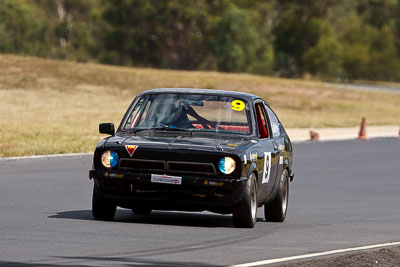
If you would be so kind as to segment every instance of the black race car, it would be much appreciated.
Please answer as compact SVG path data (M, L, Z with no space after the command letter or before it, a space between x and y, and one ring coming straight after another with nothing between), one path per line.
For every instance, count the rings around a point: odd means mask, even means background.
M233 213L233 222L236 227L254 227L257 217L257 207L264 205L266 221L285 221L288 206L289 182L293 180L292 162L293 158L291 142L282 125L266 101L252 94L228 91L197 89L156 89L143 92L134 99L122 120L116 132L112 123L103 123L99 125L100 133L111 135L98 143L94 154L93 169L89 171L89 177L94 180L92 211L95 218L101 220L113 220L117 206L129 209L138 214L149 214L153 210L210 211L223 214Z

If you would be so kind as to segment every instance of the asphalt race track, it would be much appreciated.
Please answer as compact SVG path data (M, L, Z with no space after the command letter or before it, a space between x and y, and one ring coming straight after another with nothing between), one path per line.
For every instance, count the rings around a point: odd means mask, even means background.
M114 222L94 221L91 214L92 181L88 180L88 171L91 165L91 156L85 156L35 159L0 160L0 266L153 266L223 266L345 248L400 241L400 139L390 138L367 141L345 141L295 144L295 179L290 188L289 213L285 223L264 222L262 209L258 210L258 223L254 229L237 229L233 227L231 216L208 213L153 212L150 216L135 215L128 210L118 210Z

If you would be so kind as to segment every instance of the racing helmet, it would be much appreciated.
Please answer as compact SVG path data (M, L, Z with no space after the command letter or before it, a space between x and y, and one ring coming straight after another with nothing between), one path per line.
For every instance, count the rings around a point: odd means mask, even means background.
M182 112L183 104L179 101L174 100L170 99L169 98L169 102L168 99L166 101L162 101L158 103L155 103L155 114L159 122L166 123L174 121L179 118Z

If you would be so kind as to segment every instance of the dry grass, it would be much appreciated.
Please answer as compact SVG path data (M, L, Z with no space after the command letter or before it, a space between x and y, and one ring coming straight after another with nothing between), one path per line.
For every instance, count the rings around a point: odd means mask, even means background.
M231 74L211 72L192 72L133 68L76 63L6 55L0 55L0 157L8 156L59 153L84 152L92 151L96 143L101 137L97 132L99 122L114 122L117 126L126 109L136 94L147 89L162 87L181 87L232 90L254 93L266 99L277 112L286 127L341 127L358 125L362 116L366 116L370 125L400 125L400 94L353 91L334 87L321 82L283 79L243 74Z

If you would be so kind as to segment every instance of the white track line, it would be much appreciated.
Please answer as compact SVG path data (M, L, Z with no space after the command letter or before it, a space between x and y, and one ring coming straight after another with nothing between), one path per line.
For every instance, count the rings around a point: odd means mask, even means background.
M295 256L280 258L265 260L247 263L230 266L233 267L245 267L256 266L265 265L284 262L289 261L303 259L316 257L329 255L348 252L365 250L378 248L385 247L400 245L400 242L390 242L392 243L387 243L365 246L352 248L342 249L335 250L317 253L308 254Z
M59 154L41 155L27 156L13 157L9 157L1 158L0 156L0 161L16 160L33 159L53 158L64 157L69 157L82 156L93 155L93 153L72 153L70 154Z

